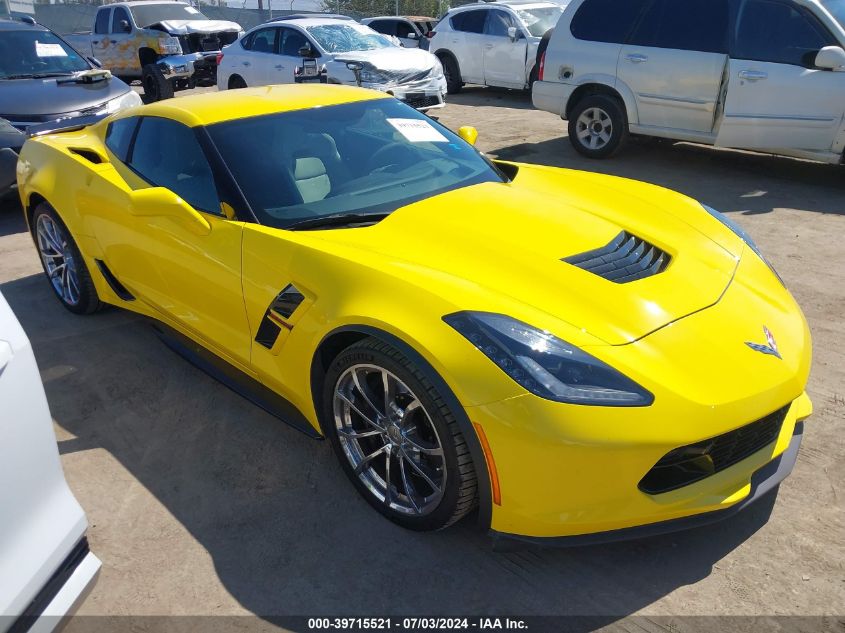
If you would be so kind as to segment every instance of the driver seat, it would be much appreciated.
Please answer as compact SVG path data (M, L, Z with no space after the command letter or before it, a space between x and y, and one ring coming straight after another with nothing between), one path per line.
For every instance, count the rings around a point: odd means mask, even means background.
M320 158L312 156L301 156L294 158L293 174L295 185L304 203L310 203L325 199L331 191L331 182L325 164Z

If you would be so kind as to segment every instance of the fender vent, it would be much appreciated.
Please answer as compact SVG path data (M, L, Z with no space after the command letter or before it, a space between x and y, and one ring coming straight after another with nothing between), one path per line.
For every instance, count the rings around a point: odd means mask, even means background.
M125 301L134 301L135 297L121 284L102 260L94 259L104 279L119 298Z
M94 164L100 164L104 162L103 158L96 152L92 150L83 148L69 148L69 151L72 153L82 157Z
M655 275L665 270L671 259L668 253L645 241L623 230L606 246L583 253L563 258L563 261L616 283L624 283Z

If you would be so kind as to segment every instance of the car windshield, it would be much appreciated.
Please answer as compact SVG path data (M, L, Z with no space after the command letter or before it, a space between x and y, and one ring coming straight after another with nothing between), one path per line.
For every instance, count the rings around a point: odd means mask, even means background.
M517 14L532 36L541 37L550 29L555 27L559 18L563 11L563 8L559 6L551 6L547 7L525 8L516 9Z
M32 30L2 30L0 34L0 79L25 78L46 76L67 75L92 68L81 55L50 31Z
M190 6L171 2L172 3L147 3L140 5L134 5L130 7L132 13L136 24L142 28L155 24L162 21L175 20L205 20L209 18L196 9Z
M448 191L483 182L503 182L503 177L471 146L444 127L396 99L385 98L234 120L209 126L207 130L260 222L283 229L297 223L340 214L386 214L414 202Z
M845 0L822 0L822 4L833 16L844 29L845 27Z
M368 27L343 23L345 24L326 24L307 27L307 31L327 53L344 53L353 51L370 50L390 47L394 45L383 36L377 33Z

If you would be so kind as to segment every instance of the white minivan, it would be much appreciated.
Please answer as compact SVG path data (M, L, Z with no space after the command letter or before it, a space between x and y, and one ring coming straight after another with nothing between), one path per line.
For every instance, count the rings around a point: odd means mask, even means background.
M568 121L569 138L576 150L587 157L609 157L623 145L628 133L703 143L723 147L749 149L834 163L842 163L845 135L845 0L573 0L562 16L543 55L532 92L534 107L557 114Z

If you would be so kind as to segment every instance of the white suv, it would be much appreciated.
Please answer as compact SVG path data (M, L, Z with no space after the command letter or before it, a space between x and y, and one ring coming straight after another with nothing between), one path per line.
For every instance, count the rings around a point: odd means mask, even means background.
M533 86L533 104L539 109L552 112L568 120L569 138L576 150L589 157L609 157L622 146L628 133L659 137L815 159L831 163L842 162L845 139L845 2L838 0L573 0L560 20L539 63L539 79Z
M434 18L418 16L382 16L362 19L361 23L382 34L398 38L401 44L407 48L421 48L426 49L428 44L427 37L432 30L435 22Z
M549 2L484 2L463 6L450 10L435 27L428 49L439 58L443 66L449 94L459 92L465 83L520 89L527 89L536 78L535 63L537 47L543 35L556 24L563 10L563 5Z
M0 296L0 432L0 513L0 631L51 631L73 612L94 585L102 564L89 549L85 534L88 523L84 513L68 487L63 474L51 417L37 365L28 339L1 293Z

